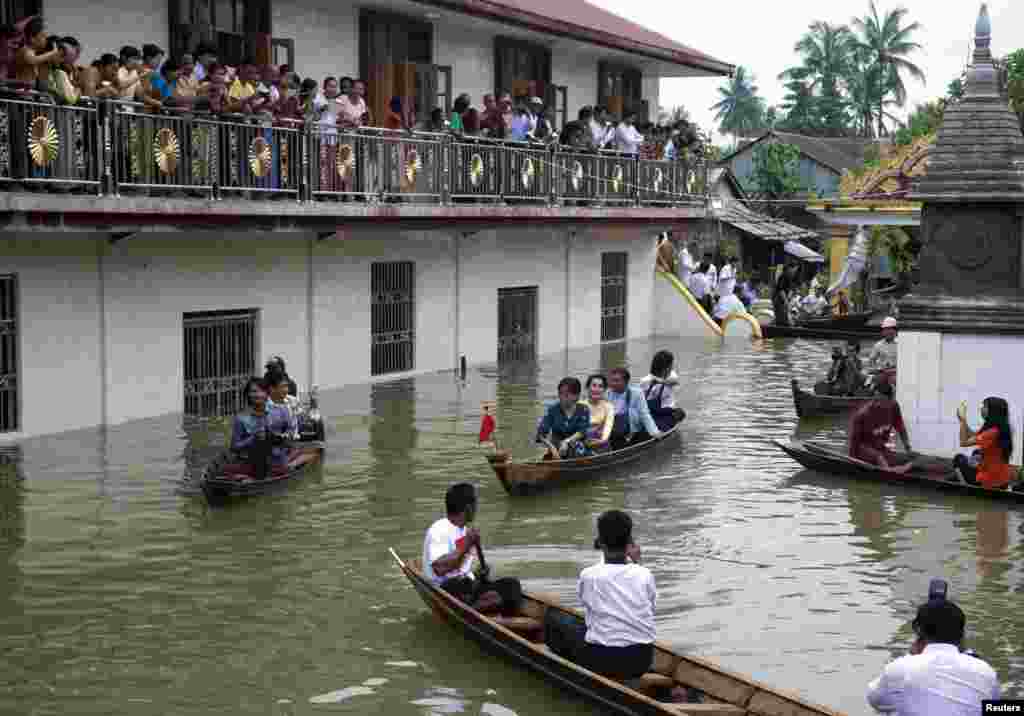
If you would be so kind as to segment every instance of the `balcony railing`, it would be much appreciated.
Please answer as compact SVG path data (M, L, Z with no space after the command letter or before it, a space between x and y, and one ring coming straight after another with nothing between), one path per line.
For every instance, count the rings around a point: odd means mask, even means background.
M56 105L40 96L27 95L0 99L0 188L73 192L100 195L192 196L210 199L289 199L300 202L357 201L442 205L477 203L547 206L705 206L707 190L707 165L702 160L652 161L625 154L444 134L376 129L346 130L322 127L316 123L263 119L253 115L206 115L175 110L153 112L138 104L111 101L83 102L75 106Z

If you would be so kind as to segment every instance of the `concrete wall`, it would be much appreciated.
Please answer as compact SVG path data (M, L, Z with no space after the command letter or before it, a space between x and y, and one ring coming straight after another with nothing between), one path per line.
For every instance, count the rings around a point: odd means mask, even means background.
M1021 464L1024 420L1024 404L1021 399L1019 366L1024 362L1024 338L1013 336L959 335L903 331L899 337L897 396L903 410L912 443L916 450L947 456L972 450L959 448L959 435L956 411L962 400L968 403L968 422L975 430L982 424L978 409L983 399L990 396L1004 397L1010 405L1010 423L1014 433L1014 453L1011 460L1013 464Z
M167 51L169 46L169 15L168 0L107 0L100 4L89 3L82 0L44 0L43 13L47 23L47 33L74 36L80 42L82 49L81 64L86 65L108 52L117 54L123 45L132 45L140 49L145 43L155 43Z
M327 76L359 76L359 11L356 4L329 0L275 0L272 4L272 28L274 38L295 40L295 71L303 77L311 77L319 83Z

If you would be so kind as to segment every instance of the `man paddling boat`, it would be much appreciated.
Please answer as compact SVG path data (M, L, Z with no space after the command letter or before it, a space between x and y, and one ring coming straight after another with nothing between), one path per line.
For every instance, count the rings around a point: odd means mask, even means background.
M911 469L912 463L897 465L899 457L888 448L887 444L894 428L899 435L907 452L911 451L910 442L898 402L893 398L893 387L887 382L883 381L875 386L875 398L869 402L852 416L850 423L848 453L850 457L866 462L897 473L906 473Z
M522 598L521 587L518 579L506 578L491 581L484 565L478 573L474 572L474 551L482 557L479 531L470 525L475 518L477 506L475 488L469 483L458 483L448 488L445 498L447 516L434 522L426 533L423 546L423 572L428 580L464 603L483 613L499 611L514 612Z

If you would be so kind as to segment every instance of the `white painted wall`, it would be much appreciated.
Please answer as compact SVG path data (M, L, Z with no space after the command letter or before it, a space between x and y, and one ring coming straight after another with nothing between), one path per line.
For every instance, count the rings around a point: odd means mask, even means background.
M494 92L494 42L497 32L475 28L471 30L461 26L443 22L434 23L435 34L434 52L435 64L452 66L452 102L459 94L468 93L474 107L483 112L483 95Z
M272 28L274 38L295 40L295 71L303 77L311 77L319 83L327 76L341 77L346 76L359 77L359 12L356 3L331 0L275 0L272 4Z
M101 5L80 0L45 0L43 11L48 33L75 36L82 46L81 64L88 64L107 52L117 54L123 45L132 45L140 49L145 43L155 43L167 51L169 46L169 17L168 0L106 0Z
M108 362L112 383L108 404L111 424L183 410L183 312L254 308L260 309L260 360L255 369L262 371L262 362L272 354L284 355L296 383L307 386L306 315L308 234L250 234L228 239L215 234L153 234L138 236L113 246L104 261L109 341Z
M1005 398L1009 403L1011 427L1014 431L1013 464L1021 464L1024 418L1024 402L1021 397L1023 384L1018 367L1024 363L1024 337L935 333L902 331L899 338L897 397L900 402L913 446L918 451L948 456L971 450L959 448L959 432L956 411L962 401L967 401L969 422L975 430L981 425L979 407L984 398L992 396Z
M554 84L567 86L567 121L575 120L580 109L585 106L594 106L597 102L598 72L598 54L581 50L582 44L559 41L552 50L552 80Z
M99 336L100 324L96 238L85 234L4 234L0 239L0 273L15 273L18 278L20 358L19 374L22 432L26 434L64 431L98 424L101 420L101 394Z

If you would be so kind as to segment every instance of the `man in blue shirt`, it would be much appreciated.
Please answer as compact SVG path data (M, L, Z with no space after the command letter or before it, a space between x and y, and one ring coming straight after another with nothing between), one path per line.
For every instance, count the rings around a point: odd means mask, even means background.
M656 437L660 437L661 433L652 417L643 392L639 388L628 385L631 378L629 371L624 368L614 368L609 372L608 379L609 388L605 398L613 404L615 411L615 423L610 441L612 450L618 450L631 443L636 443Z

